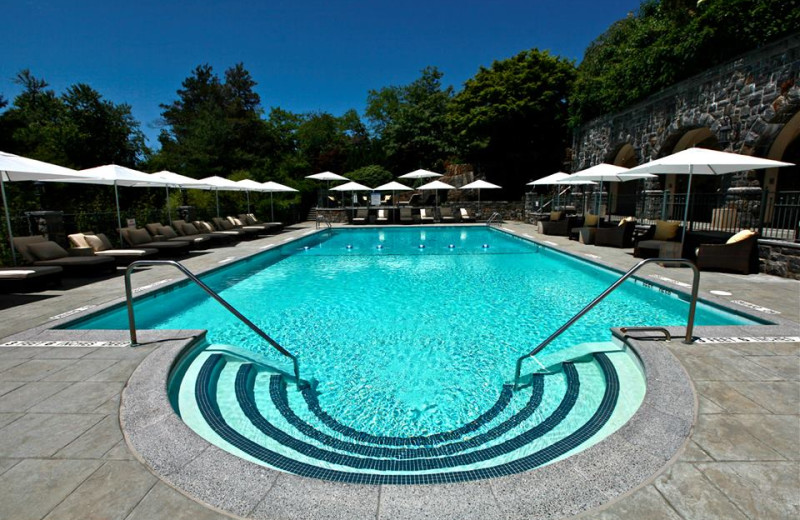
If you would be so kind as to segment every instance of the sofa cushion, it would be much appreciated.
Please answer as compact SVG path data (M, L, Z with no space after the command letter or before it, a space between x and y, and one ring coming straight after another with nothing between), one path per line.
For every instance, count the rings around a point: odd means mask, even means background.
M111 243L107 237L103 234L96 235L84 235L84 239L88 246L92 248L95 252L99 252L107 250L113 247Z
M668 221L656 220L656 226L655 233L652 240L672 240L676 235L681 222L676 221Z
M184 235L190 236L199 234L199 230L193 225L188 223L184 223L181 227L182 231L183 231Z
M68 235L68 239L71 245L74 247L80 248L91 247L85 239L85 234L81 233L76 233Z
M746 229L737 233L732 236L727 240L726 244L732 244L740 242L748 239L756 235L753 231Z
M561 211L551 211L550 214L550 221L557 221L561 219L562 213Z
M170 226L160 226L158 235L159 234L163 235L166 239L169 239L178 237L178 235L176 231Z
M145 244L151 242L152 238L146 229L128 229L127 231L128 239L131 245L136 245Z
M599 221L599 217L600 216L589 213L585 216L584 224L586 227L590 227L597 226Z
M39 261L50 260L68 257L69 253L56 243L51 241L45 241L38 243L30 244L28 248L30 252Z

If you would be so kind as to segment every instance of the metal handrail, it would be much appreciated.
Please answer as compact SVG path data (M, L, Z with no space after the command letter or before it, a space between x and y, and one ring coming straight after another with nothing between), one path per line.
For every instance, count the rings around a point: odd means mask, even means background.
M533 357L559 336L629 278L644 265L655 262L666 263L676 263L691 266L693 274L692 292L686 330L686 334L683 342L690 345L693 341L692 335L699 283L699 270L693 262L687 259L655 258L650 258L641 261L630 269L608 288L557 330L530 352L517 359L514 383L515 390L519 388L519 381L523 362L526 358Z
M316 229L320 229L320 222L324 222L330 230L332 226L330 220L324 215L317 215L316 220Z
M292 360L294 372L298 387L301 387L302 382L300 378L299 365L296 357L283 347L237 310L179 262L170 260L136 260L127 267L124 278L125 285L127 309L129 321L131 343L132 347L138 344L136 332L130 275L138 267L149 266L168 265L176 268L218 302L280 353Z
M631 337L629 333L632 332L659 332L664 335L665 341L671 341L671 334L666 328L662 327L622 327L618 330L623 333L625 339L626 338Z
M486 223L487 226L491 226L496 218L497 218L499 222L502 222L502 218L501 214L497 212L493 212L489 218Z

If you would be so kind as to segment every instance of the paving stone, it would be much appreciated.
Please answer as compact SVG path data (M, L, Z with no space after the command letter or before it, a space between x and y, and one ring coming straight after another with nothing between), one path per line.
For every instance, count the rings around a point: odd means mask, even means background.
M23 460L0 476L0 518L12 520L40 520L62 501L88 477L102 465L101 461L85 460Z
M748 398L752 400L771 412L778 414L797 414L800 410L800 383L796 382L762 382L743 382L737 385L737 390Z
M60 359L77 359L82 358L95 351L97 349L93 347L28 347L33 349L35 358Z
M716 460L783 460L783 457L769 446L752 435L732 416L710 415L703 415L698 418L697 429L692 439L706 452Z
M180 520L215 520L228 519L233 517L216 512L185 496L159 481L135 508L126 520L153 520L157 519Z
M750 517L759 519L776 518L798 518L800 514L800 474L796 463L755 463L739 462L737 463L708 463L698 464L697 468L733 502Z
M57 372L74 363L76 361L69 359L32 359L3 372L2 377L3 381L37 381L42 380L53 373Z
M474 519L478 520L501 519L505 518L494 497L490 484L484 481L447 485L425 486L381 486L380 497L380 512L378 519L390 519L394 520L427 518L462 520Z
M11 391L24 385L26 382L4 381L0 381L0 396L1 396Z
M0 457L50 457L100 421L104 416L85 414L26 414L2 429L0 437Z
M748 359L774 373L782 379L796 381L800 380L800 358L796 356L784 356L775 355L771 356L750 356Z
M0 379L2 376L2 372L9 369L21 364L25 362L25 359L5 358L0 358Z
M43 380L48 381L65 381L78 382L91 380L91 376L107 368L115 362L113 360L95 359L79 359L72 364L61 370L45 377Z
M107 416L100 421L72 442L57 452L54 456L56 458L101 458L111 449L122 441L122 433L120 429L117 416Z
M698 399L699 414L715 414L724 413L725 410L707 398L699 394Z
M108 400L93 410L91 412L96 413L111 414L118 415L120 403L121 395L117 393Z
M610 506L600 511L589 513L581 517L587 520L640 520L644 519L651 520L681 520L680 516L676 513L653 486L646 486L620 501L613 502Z
M710 461L714 460L694 442L690 441L691 442L687 443L686 449L681 456L679 460L683 462Z
M103 458L107 459L118 460L136 460L133 454L132 454L124 440L118 443L103 455Z
M20 417L24 415L23 413L0 413L0 429L6 425L11 423L16 420Z
M655 481L655 486L670 504L682 517L695 519L716 518L731 520L744 520L748 518L738 510L735 505L697 470L691 464L683 463L677 463Z
M79 520L87 518L100 518L112 520L121 520L125 518L154 485L157 479L138 462L118 461L108 461L96 471L50 513L44 520Z
M719 381L700 381L695 384L698 391L705 398L714 403L721 410L717 411L703 412L701 407L701 413L719 413L724 410L730 413L766 413L766 410L751 400L745 397L734 388L735 384L731 384Z
M98 373L93 375L86 380L90 381L114 381L127 382L133 372L138 366L141 361L138 357L133 359L125 359L116 361L113 365Z
M45 399L69 386L69 382L32 382L23 385L1 396L0 397L0 412L23 412Z
M379 486L361 486L309 479L283 473L278 473L276 480L262 501L250 515L253 518L261 520L277 518L288 520L303 520L307 519L322 520L339 520L377 518Z
M756 438L789 460L800 461L800 449L798 445L800 441L800 416L794 415L735 415L730 417L733 422L740 425Z
M0 476L19 462L20 462L20 459L4 458L0 458ZM0 496L2 496L1 491Z
M31 408L30 412L59 412L63 413L91 411L107 401L121 390L121 384L114 382L109 383L99 382L77 382L50 397Z

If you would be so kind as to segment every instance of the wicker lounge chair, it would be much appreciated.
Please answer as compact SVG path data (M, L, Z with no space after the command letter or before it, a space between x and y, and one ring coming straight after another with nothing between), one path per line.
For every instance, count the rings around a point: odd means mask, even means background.
M540 221L541 230L543 234L554 236L564 236L568 237L573 228L579 228L583 226L583 218L575 216L567 216L567 217L557 220Z
M757 234L746 230L732 236L726 244L701 244L696 251L697 258L696 263L698 268L702 271L727 271L748 274L758 271Z
M114 272L116 264L113 258L96 256L74 256L55 242L49 241L40 235L31 237L14 237L13 241L15 249L22 257L26 263L36 266L55 266L62 267L68 275L91 275L102 274L106 272Z
M434 218L433 211L425 208L421 208L420 211L420 219L421 223L425 224L426 223L432 223L434 222Z
M186 242L191 250L200 250L209 248L213 244L209 237L196 236L198 237L181 236L172 226L167 226L163 225L159 222L155 223L148 223L145 227L147 231L151 234L154 240L158 240L170 242Z
M186 255L190 248L189 242L182 241L155 241L146 229L126 228L122 228L121 233L124 242L134 248L150 248L157 249L160 256L166 256L173 257Z
M368 220L368 209L364 208L357 209L354 217L352 217L351 222L353 224L365 224Z
M117 266L126 266L136 260L147 259L151 259L157 256L159 252L156 248L119 249L115 249L110 241L104 233L96 234L92 232L69 234L68 236L71 246L71 253L81 256L93 256L110 257L114 259Z
M459 212L460 216L460 220L463 222L473 222L475 221L475 217L471 214L467 208L460 208Z
M440 208L440 220L443 222L455 222L455 218L452 211L452 208L448 206Z
M387 224L389 220L389 210L385 209L378 209L377 211L376 222L379 224Z
M406 207L400 207L399 211L400 219L401 224L412 224L414 221L411 207L404 206Z
M184 237L206 237L210 239L211 243L211 247L217 247L230 245L234 239L231 235L213 232L202 232L194 225L183 220L173 220L173 227L178 234Z
M23 266L25 267L4 268L0 268L0 292L4 293L13 292L31 292L45 289L48 285L52 285L60 284L63 268L59 266Z
M633 247L633 236L636 224L633 220L620 221L620 225L613 227L601 227L596 230L595 235L594 242L596 246L608 246L622 248L626 248Z

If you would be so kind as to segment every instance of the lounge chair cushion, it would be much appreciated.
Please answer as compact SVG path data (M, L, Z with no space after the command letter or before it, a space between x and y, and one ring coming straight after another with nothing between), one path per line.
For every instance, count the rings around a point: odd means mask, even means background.
M630 222L635 223L636 221L635 217L626 217L622 219L621 219L619 223L618 222L618 227L623 227L628 223Z
M551 211L550 214L550 221L557 221L561 219L562 213L561 211ZM462 210L462 216L465 212L465 210L463 207Z
M160 226L158 235L159 234L163 235L166 239L168 239L175 238L179 236L177 232L170 226Z
M35 266L37 267L19 268L0 268L0 280L22 280L60 273L64 270L58 266Z
M655 233L652 240L672 240L676 235L681 222L676 221L666 221L656 220L656 226Z
M159 222L155 222L157 223L149 223L145 225L146 230L152 235L156 235L161 234L160 229L164 226Z
M726 242L726 244L734 244L748 239L756 235L752 230L745 229L735 234L729 238Z
M128 229L127 232L128 240L131 245L136 245L145 244L151 242L152 238L146 229Z
M46 241L38 243L31 244L27 247L30 252L37 260L44 261L68 257L69 253L56 243L51 241Z
M196 235L200 234L199 230L193 224L185 223L181 226L181 229L185 235L189 236Z
M599 216L590 213L585 216L584 224L586 227L590 227L597 226L599 221Z
M108 250L112 249L113 246L108 238L103 234L101 233L96 235L92 235L88 234L83 236L88 246L92 248L95 252L99 252Z
M68 235L68 240L72 246L78 248L82 248L91 247L85 239L86 234L82 233L76 233Z

